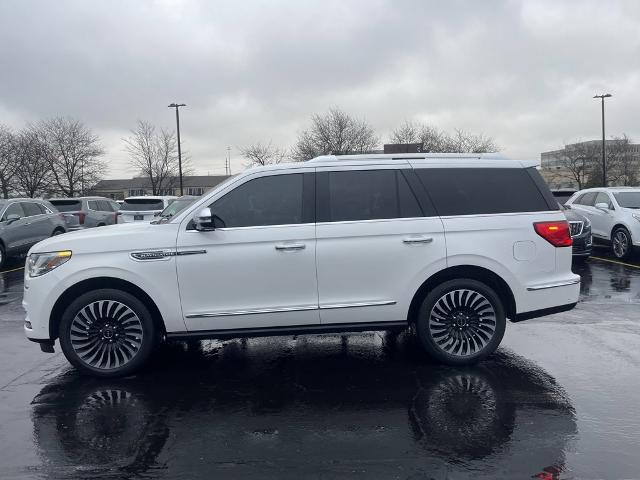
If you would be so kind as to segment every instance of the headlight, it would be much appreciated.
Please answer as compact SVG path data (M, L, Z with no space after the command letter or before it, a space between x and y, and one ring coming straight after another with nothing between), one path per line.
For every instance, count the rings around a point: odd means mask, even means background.
M70 260L72 253L69 249L64 251L41 253L32 253L27 260L27 270L29 277L36 277L47 273Z
M585 217L584 222L584 227L585 229L589 229L591 228L591 224L589 220Z

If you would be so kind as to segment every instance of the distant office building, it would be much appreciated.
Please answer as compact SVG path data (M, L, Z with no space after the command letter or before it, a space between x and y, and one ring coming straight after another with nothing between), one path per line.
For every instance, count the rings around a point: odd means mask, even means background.
M152 195L152 189L149 179L145 177L136 177L129 179L115 179L103 180L99 182L92 188L91 193L113 199L120 200L130 196L137 196ZM193 176L183 176L183 189L185 195L194 195L198 196L203 194L229 177L225 175L215 175ZM170 187L164 189L157 194L161 195L180 195L179 181L178 178L173 178L170 183Z
M577 182L572 177L569 171L566 167L566 158L572 156L576 157L578 152L590 158L592 163L596 163L600 167L602 142L601 140L591 140L568 145L562 149L544 152L540 155L541 165L540 173L551 188L578 188ZM638 176L640 176L640 144L632 144L630 143L626 145L626 152L630 157L629 165L634 165ZM605 147L608 149L617 147L620 140L606 140ZM610 187L617 183L615 180L610 180ZM615 172L611 172L610 179L614 177Z

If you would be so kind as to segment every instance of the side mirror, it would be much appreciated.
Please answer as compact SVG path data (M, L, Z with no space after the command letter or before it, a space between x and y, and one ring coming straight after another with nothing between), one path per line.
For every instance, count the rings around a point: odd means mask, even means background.
M595 208L600 209L598 210L606 211L610 210L608 204L603 202L604 203L599 203L595 204Z
M20 219L21 218L20 215L16 214L9 214L6 218L7 224L10 224Z
M193 216L194 228L198 231L210 231L215 230L213 216L210 208L202 208Z

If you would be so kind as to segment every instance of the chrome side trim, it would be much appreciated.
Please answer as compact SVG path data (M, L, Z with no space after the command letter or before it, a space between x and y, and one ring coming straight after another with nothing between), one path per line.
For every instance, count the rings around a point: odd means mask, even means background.
M578 277L578 279L550 284L527 287L528 292L529 291L534 291L552 288L554 288L572 285L579 284L581 280Z
M175 250L169 249L163 249L159 250L155 250L135 251L130 253L130 256L133 260L140 261L168 260L170 256L171 257L176 255Z
M393 305L398 302L390 300L388 301L382 301L362 302L339 304L307 305L292 307L280 307L257 309L238 310L232 311L211 312L191 313L185 315L185 318L204 318L226 316L249 315L255 314L276 313L303 311L346 308L364 307L375 306Z
M301 311L316 310L318 309L317 305L304 305L306 306L290 307L282 307L258 309L238 310L235 311L209 312L186 314L184 318L200 318L226 316L247 315L255 314L274 313L290 312Z
M398 302L391 300L386 301L382 301L360 302L353 303L335 304L324 304L319 306L319 309L328 309L351 308L375 306L395 305Z
M178 251L177 254L178 256L193 255L202 254L206 254L207 252L207 250L203 249L201 250L188 250Z

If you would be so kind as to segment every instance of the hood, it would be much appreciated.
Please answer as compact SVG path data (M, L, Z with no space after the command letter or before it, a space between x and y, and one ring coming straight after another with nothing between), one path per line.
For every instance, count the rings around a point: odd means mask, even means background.
M92 228L51 237L36 244L29 250L29 254L33 252L38 253L65 250L71 250L74 254L116 251L128 251L142 249L174 248L179 225L169 223L165 224L131 223Z
M562 211L565 215L568 221L581 221L585 222L587 218L582 215L571 209L566 209Z

